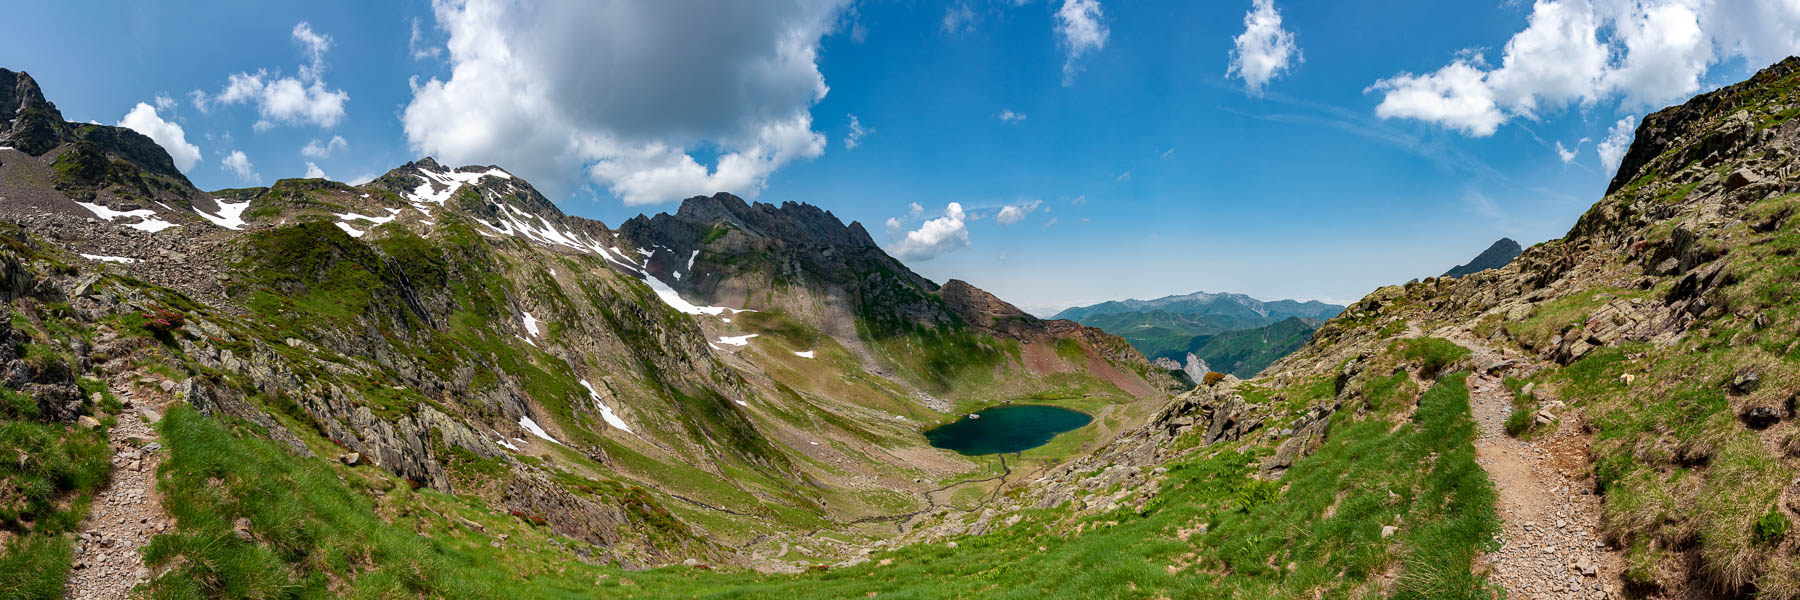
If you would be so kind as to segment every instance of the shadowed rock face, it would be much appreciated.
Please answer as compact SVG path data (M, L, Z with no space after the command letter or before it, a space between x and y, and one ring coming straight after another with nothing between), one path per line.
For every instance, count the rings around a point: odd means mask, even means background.
M1646 174L1646 168L1670 150L1680 148L1683 154L1668 163L1678 165L1697 160L1716 162L1737 154L1750 145L1768 140L1760 137L1757 126L1747 119L1731 118L1721 122L1718 127L1700 127L1703 123L1724 114L1730 114L1746 102L1753 101L1751 92L1776 86L1800 72L1800 58L1790 57L1759 72L1749 80L1709 93L1696 96L1682 105L1663 109L1645 117L1637 129L1634 138L1606 192L1609 196Z
M34 156L41 155L57 145L62 139L64 119L55 106L46 100L35 80L25 73L0 68L0 141Z
M1452 268L1442 276L1454 278L1482 271L1504 267L1522 253L1522 248L1517 242L1509 238L1501 238L1468 263Z
M811 205L786 202L779 206L760 202L752 204L726 192L712 196L698 196L684 201L676 213L634 217L621 225L619 234L640 249L668 248L678 260L650 264L652 272L669 281L671 272L690 270L684 262L696 250L703 252L697 259L706 269L691 269L698 273L722 272L727 278L761 271L767 278L842 286L853 291L871 282L897 285L924 292L934 292L938 287L883 252L859 222L845 224L830 212ZM719 281L702 276L670 282L677 289L694 291L709 300L714 299L709 284ZM873 282L865 276L870 273L889 274L891 281Z

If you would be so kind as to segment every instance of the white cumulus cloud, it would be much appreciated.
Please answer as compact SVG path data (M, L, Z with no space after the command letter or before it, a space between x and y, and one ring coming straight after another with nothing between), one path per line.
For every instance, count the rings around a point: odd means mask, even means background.
M1028 117L1024 114L1015 112L1008 107L996 115L999 120L1007 124L1015 124L1023 122Z
M1384 99L1375 109L1380 118L1410 118L1433 122L1478 137L1490 136L1506 119L1495 102L1492 88L1487 85L1479 64L1466 59L1459 59L1433 73L1421 75L1405 73L1375 82L1368 91L1385 91Z
M299 67L297 77L285 77L262 68L254 73L242 72L229 75L225 87L218 93L210 96L198 89L190 94L196 107L205 112L217 106L250 103L257 105L261 119L253 126L256 131L265 131L279 124L310 124L328 128L336 126L344 118L349 95L341 89L332 90L322 78L326 65L324 57L332 42L330 36L315 33L307 22L299 22L291 32L293 40L301 46L310 62Z
M1366 90L1384 94L1376 112L1381 118L1408 118L1430 122L1477 137L1490 135L1511 118L1537 118L1543 113L1574 105L1587 106L1618 100L1620 108L1652 107L1684 98L1701 90L1703 78L1713 66L1740 57L1755 69L1800 50L1800 3L1793 0L1536 0L1524 29L1513 35L1503 48L1499 67L1490 66L1477 51L1465 51L1436 71L1422 74L1402 73L1378 81Z
M996 215L996 221L1001 225L1012 225L1022 220L1032 212L1036 211L1042 204L1041 200L1034 199L1028 202L1004 206Z
M347 147L347 141L341 136L333 136L328 142L322 142L315 138L299 150L302 155L310 158L320 159L327 158L336 151Z
M1595 147L1602 165L1607 172L1613 172L1618 168L1634 137L1637 118L1634 114L1620 120L1611 127L1607 136Z
M240 150L232 150L221 162L221 169L233 174L242 181L254 183L260 182L261 178L260 174L256 172L254 166L245 153Z
M1235 76L1245 81L1246 89L1253 95L1260 95L1267 83L1289 69L1295 62L1302 62L1303 58L1292 33L1282 28L1282 18L1271 0L1253 0L1253 8L1244 16L1245 31L1234 39L1235 48L1231 53L1227 76Z
M328 178L324 171L314 163L310 161L306 161L306 171L303 178L311 179L316 178L323 179Z
M929 260L950 252L970 247L970 241L966 225L966 215L960 203L950 201L945 210L944 216L925 221L918 229L905 233L904 237L887 248L888 253L902 260Z
M201 161L201 152L197 147L186 140L183 128L178 124L164 120L159 116L156 108L147 103L140 102L118 122L117 126L128 128L149 137L166 150L177 168L184 172L188 171Z
M818 65L820 39L835 30L847 0L749 0L719 3L706 0L624 2L485 0L442 0L433 4L437 24L448 36L449 78L413 82L413 98L403 113L403 127L412 148L453 164L500 164L560 198L583 182L603 186L628 205L645 205L723 191L754 197L771 173L791 162L819 156L825 149L825 136L813 131L810 110L829 91ZM703 164L688 152L697 147L717 154L713 165Z
M1065 62L1063 68L1063 86L1072 85L1074 77L1080 70L1077 62L1083 55L1103 49L1109 38L1109 29L1103 21L1104 17L1102 8L1098 0L1065 0L1056 13L1055 31L1065 52Z

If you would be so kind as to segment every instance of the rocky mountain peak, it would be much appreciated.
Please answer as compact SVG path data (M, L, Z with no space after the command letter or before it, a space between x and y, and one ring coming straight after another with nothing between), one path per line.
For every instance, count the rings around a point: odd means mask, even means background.
M800 241L812 245L875 248L875 243L860 223L852 222L847 225L831 212L807 203L784 202L778 206L761 202L749 203L732 194L723 192L710 196L697 196L684 200L674 216L691 221L732 227L754 235ZM647 224L667 215L645 219Z
M1454 267L1445 272L1442 276L1454 278L1482 271L1503 267L1519 256L1522 252L1520 244L1512 239L1504 237L1492 244L1468 263Z
M939 290L939 294L953 312L963 319L974 323L982 327L991 327L998 322L1014 321L1024 323L1037 323L1039 319L985 291L959 279L950 279Z
M44 110L60 119L61 115L52 103L48 102L36 81L27 73L0 68L0 125L10 125L21 112L29 110Z
M40 155L58 145L64 128L64 119L55 106L46 99L37 83L29 74L0 68L0 143L11 146L34 156Z
M434 157L427 156L402 166L401 168L411 168L427 170L437 172L448 170L445 166L436 161Z
M370 184L394 192L402 199L426 212L433 205L459 209L486 222L500 224L497 229L508 230L524 226L542 227L542 223L533 223L538 219L573 226L572 219L528 182L495 165L472 165L449 167L428 156L393 169Z

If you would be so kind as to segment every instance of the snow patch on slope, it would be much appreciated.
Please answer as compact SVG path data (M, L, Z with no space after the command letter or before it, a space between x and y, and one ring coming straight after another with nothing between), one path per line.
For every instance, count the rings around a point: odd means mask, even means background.
M520 426L535 436L556 443L561 443L550 435L528 416L521 416L519 422Z
M749 343L749 339L758 337L758 334L747 334L738 336L723 336L718 339L718 343L741 347L745 346Z
M155 233L178 225L157 218L155 211L148 209L140 209L128 211L118 211L99 204L75 201L76 204L90 211L100 218L110 222L120 217L140 219L137 223L128 224L125 226L151 233Z
M587 380L580 380L579 382L588 392L595 405L601 412L602 417L605 422L614 427L629 433L634 433L624 421L614 413L614 411L604 403L596 391Z
M215 200L218 207L218 214L214 215L195 209L195 213L217 226L231 230L241 230L246 224L241 215L246 211L251 201L247 200L237 203L231 203Z

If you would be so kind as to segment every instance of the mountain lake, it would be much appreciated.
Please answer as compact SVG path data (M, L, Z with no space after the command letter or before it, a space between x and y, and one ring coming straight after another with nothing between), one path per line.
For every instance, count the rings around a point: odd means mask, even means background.
M1090 416L1081 412L1052 406L1019 404L995 407L962 417L951 423L928 430L924 434L932 446L955 451L965 455L981 455L1019 452L1045 445L1058 435L1085 426L1093 420Z

